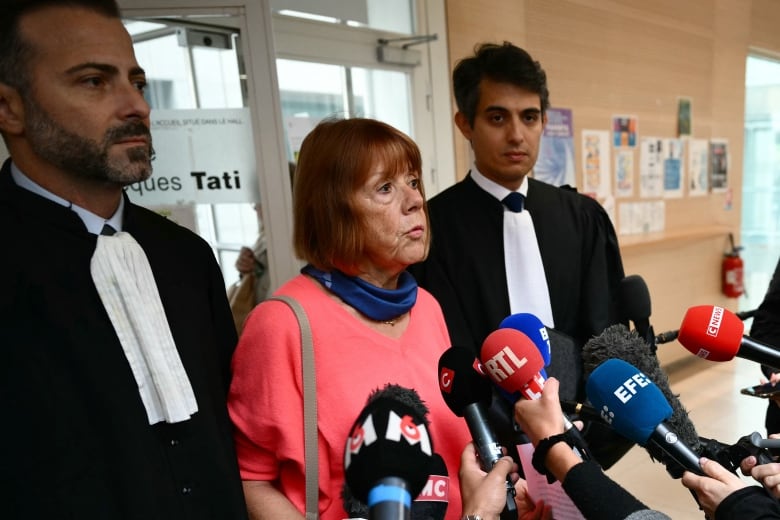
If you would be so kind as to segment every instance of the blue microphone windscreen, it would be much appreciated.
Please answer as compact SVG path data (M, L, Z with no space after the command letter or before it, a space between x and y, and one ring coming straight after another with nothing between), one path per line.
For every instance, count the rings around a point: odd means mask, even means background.
M524 333L531 339L541 354L544 362L544 366L548 366L551 358L551 351L549 338L547 329L538 317L529 313L516 313L507 317L499 324L499 328L511 328Z
M644 446L656 427L662 422L670 418L673 411L660 390L651 380L634 366L624 361L613 358L605 361L593 370L586 383L587 397L605 420L620 434L637 443Z

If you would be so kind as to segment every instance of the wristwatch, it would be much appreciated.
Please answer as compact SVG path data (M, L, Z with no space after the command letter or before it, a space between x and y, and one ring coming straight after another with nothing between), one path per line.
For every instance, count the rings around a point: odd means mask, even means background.
M464 515L461 520L482 520L482 517L478 515L467 514L469 515Z

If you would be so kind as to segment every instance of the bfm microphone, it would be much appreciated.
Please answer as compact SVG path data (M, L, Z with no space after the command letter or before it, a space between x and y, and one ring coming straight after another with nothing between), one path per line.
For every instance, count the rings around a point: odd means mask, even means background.
M500 323L498 328L508 328L517 330L523 333L531 339L539 351L542 357L544 366L549 366L551 359L551 345L547 327L541 321L537 316L529 313L516 313L507 317Z
M596 409L600 409L603 417L617 432L644 447L652 440L680 465L686 469L700 475L704 475L699 463L699 456L687 445L680 440L677 434L666 421L672 414L672 409L657 386L637 368L627 362L617 359L609 359L594 369L586 384L586 394Z
M648 286L644 280L640 275L630 275L623 278L620 283L620 300L623 318L632 322L638 335L649 344L654 353L656 348L655 341L655 335L649 320L651 313L651 300Z
M439 454L434 453L429 477L421 492L413 501L411 507L411 520L444 520L449 502L449 475L443 459ZM427 418L429 410L416 391L395 384L388 384L381 390L372 392L367 401L368 403L379 397L388 397L410 405L419 416L423 417L425 425L429 425ZM364 519L369 517L368 505L354 497L349 486L345 480L342 490L342 497L344 509L350 519Z
M492 397L491 383L479 372L479 362L469 348L454 346L446 350L439 359L438 368L439 386L445 403L457 416L465 418L483 470L488 472L503 455L502 448L488 420L487 413ZM514 485L507 479L507 504L505 511L517 518Z
M414 407L398 399L377 392L378 396L373 395L356 420L346 441L344 456L345 479L355 497L367 504L370 520L410 520L412 497L416 497L428 482L433 456L433 446L424 417L419 414Z
M780 369L780 352L776 348L757 341L743 334L745 326L737 315L721 307L709 305L702 305L689 308L684 316L679 332L678 341L688 350L696 356L713 361L729 361L736 356L769 366L776 369Z
M531 399L540 399L545 380L540 373L544 362L542 356L532 340L525 334L517 330L509 328L504 328L491 332L482 344L480 357L484 368L490 379L516 401L520 398ZM584 459L591 458L586 450L586 444L579 432L566 415L562 414L564 429L573 433L578 440L577 453Z

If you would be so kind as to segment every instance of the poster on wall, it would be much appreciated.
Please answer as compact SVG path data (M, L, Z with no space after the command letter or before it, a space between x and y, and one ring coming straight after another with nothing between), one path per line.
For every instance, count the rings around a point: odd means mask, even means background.
M618 149L615 154L615 193L616 197L632 197L634 194L634 150Z
M604 198L611 195L610 178L610 157L609 132L598 130L582 130L582 149L583 171L584 175L582 193L595 198Z
M705 139L690 139L688 142L688 156L689 170L688 195L692 197L698 197L706 195L709 189L709 142Z
M664 193L663 158L663 146L664 140L656 137L643 137L640 143L639 193L640 198L655 198L662 197Z
M613 146L618 147L635 147L637 144L637 129L638 121L636 116L626 115L617 115L612 117Z
M684 141L680 139L665 139L663 145L662 153L663 163L663 172L664 198L681 198L683 195L685 172L683 160L684 152Z
M690 98L686 97L679 97L678 100L677 123L677 135L681 138L692 136L692 102Z
M568 185L576 187L576 174L573 136L572 109L558 108L550 108L546 111L547 121L541 140L538 157L533 172L534 179L556 186Z
M728 143L726 139L711 139L709 148L710 184L713 192L725 192L728 187Z

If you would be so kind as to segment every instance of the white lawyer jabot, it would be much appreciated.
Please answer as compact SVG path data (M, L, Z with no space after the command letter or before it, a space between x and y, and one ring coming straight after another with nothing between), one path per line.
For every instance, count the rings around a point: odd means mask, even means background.
M98 235L97 246L91 261L91 273L98 292L119 339L137 384L150 424L155 424L162 421L173 423L186 421L198 410L197 401L175 345L149 262L142 248L129 233L120 232L112 236Z

